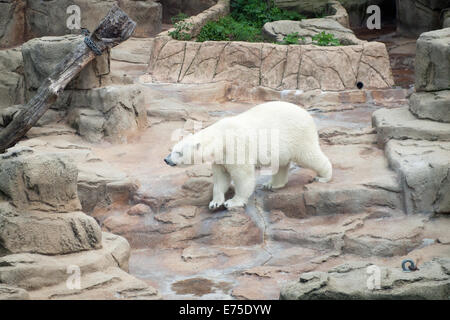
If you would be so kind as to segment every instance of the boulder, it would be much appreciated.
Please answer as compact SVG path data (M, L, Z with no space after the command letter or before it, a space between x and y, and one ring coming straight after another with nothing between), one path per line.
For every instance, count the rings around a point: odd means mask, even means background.
M5 0L0 3L0 48L9 48L22 43L24 39L25 34L24 30L25 24L25 18L24 9L26 5L26 0Z
M415 87L417 91L425 91L450 90L450 28L440 29L441 30L432 31L421 34L417 41L415 63Z
M27 290L33 291L62 283L66 284L69 266L79 266L82 275L97 271L105 270L111 267L117 267L128 272L128 262L130 255L130 247L125 238L107 233L103 233L101 237L101 244L99 249L73 253L62 255L53 255L49 256L40 254L30 253L25 253L11 254L0 257L0 280L2 284L18 286Z
M146 128L147 124L147 118L144 100L140 89L134 85L128 86L114 86L98 88L87 91L76 91L72 92L71 101L69 108L69 123L76 129L78 133L89 141L94 142L98 142L103 138L111 142L125 142L129 136L135 134L138 129Z
M56 65L69 53L82 43L84 38L76 35L67 35L59 37L46 37L34 39L29 41L23 45L22 50L24 65L24 70L26 82L26 88L33 91L38 89L42 83L53 71ZM101 86L101 78L109 73L109 53L106 53L92 61L89 65L85 67L75 79L68 85L68 89L89 89Z
M209 8L215 5L219 1L215 0L159 0L162 6L163 18L164 23L171 23L171 17L172 17L182 12L190 16L196 15Z
M143 38L153 36L160 32L162 27L162 16L163 12L161 3L148 0L118 0L118 6L125 10L132 20L134 20L137 24L136 29L133 34L134 37L141 37Z
M26 31L28 38L48 36L61 36L72 32L79 33L80 30L72 30L67 27L67 20L74 12L67 12L67 8L72 5L77 5L80 9L81 26L92 31L97 27L101 19L106 15L113 5L117 5L129 14L130 18L137 22L136 36L144 37L148 37L160 32L161 27L162 7L160 4L152 0L102 0L98 1L82 0L53 0L47 1L33 0L29 0L25 9L26 17Z
M339 0L340 3L345 9L348 14L349 24L353 27L366 27L365 23L369 15L367 13L367 8L371 5L381 5L385 0Z
M427 214L438 213L450 213L450 172L449 168L450 150L450 142L437 141L433 142L429 141L407 140L390 140L386 146L386 155L392 168L400 174L401 181L404 195L405 210L408 214L415 213L423 213Z
M3 50L0 51L0 109L24 102L24 92L23 61L20 47L15 49Z
M418 36L423 33L432 30L438 29L441 27L440 16L441 9L448 7L450 7L450 2L447 0L396 0L397 16L397 28L400 33L412 36Z
M335 267L327 272L316 271L303 273L298 281L289 283L281 289L280 298L290 300L333 299L428 299L432 300L436 299L447 300L450 293L450 258L436 258L420 265L420 270L413 272L403 272L400 266L396 268L372 265L368 262L351 262ZM371 283L376 285L371 289L369 285L371 270L380 270L380 284L378 288L376 279ZM372 274L376 278L376 271Z
M450 141L450 123L446 123L419 119L410 111L408 107L400 107L402 108L390 109L383 108L375 111L372 116L372 120L373 126L377 128L378 140L378 144L381 146L385 145L390 139L396 139L400 140L409 139L419 140L440 141Z
M445 28L450 28L450 9L446 9L448 10L444 11L443 16L443 20L442 27Z
M305 41L303 44L312 44L312 37L322 32L333 34L335 38L339 40L342 45L353 45L363 43L364 41L359 40L354 34L352 30L346 28L336 21L329 18L319 18L317 19L308 19L300 21L293 21L285 20L270 22L266 23L263 27L263 34L265 38L271 41L283 42L284 37L292 33L298 33L300 37L304 37ZM303 42L300 39L300 45Z
M427 119L444 122L450 122L450 90L441 90L443 91L425 92L421 92L413 93L410 98L410 111L419 118L423 119Z
M77 180L78 170L69 159L63 157L55 154L35 154L30 148L22 147L11 148L7 153L0 155L0 194L4 199L9 201L16 207L21 210L40 210L50 212L66 212L77 211L81 209L80 202L77 195Z
M101 230L95 219L81 212L63 213L29 212L21 211L17 210L12 206L6 202L0 202L0 252L7 253L25 253L23 252L51 255L65 254L101 248Z

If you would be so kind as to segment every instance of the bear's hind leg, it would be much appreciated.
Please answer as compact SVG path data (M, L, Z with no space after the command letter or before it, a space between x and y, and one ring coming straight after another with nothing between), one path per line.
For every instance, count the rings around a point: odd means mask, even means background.
M249 197L253 194L255 187L255 165L232 165L227 167L235 186L235 194L233 198L225 202L224 204L227 209L238 207L243 207L247 204Z
M213 210L217 209L223 205L225 201L225 194L228 190L231 182L231 178L229 174L225 169L225 167L221 165L214 164L212 165L213 177L213 198L209 205L209 210Z
M269 190L277 189L282 188L287 184L288 180L288 176L290 164L289 162L286 166L280 166L278 172L274 175L272 175L271 181L263 185L263 188Z
M332 166L330 161L322 151L318 145L317 147L312 149L310 152L300 153L296 163L302 167L311 169L315 171L318 175L315 179L315 181L325 183L330 181L332 177Z

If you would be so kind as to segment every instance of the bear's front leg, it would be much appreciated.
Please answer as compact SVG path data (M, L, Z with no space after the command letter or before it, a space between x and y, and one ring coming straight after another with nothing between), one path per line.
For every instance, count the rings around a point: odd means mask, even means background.
M212 165L213 179L214 184L213 189L213 198L209 205L209 210L213 210L217 209L223 205L225 201L225 194L228 190L230 186L231 179L229 174L226 170L224 166L215 164Z
M227 209L238 207L243 207L247 204L249 197L253 194L255 187L255 165L230 165L226 167L230 174L231 178L234 182L235 188L235 196L231 199L225 202L224 204Z

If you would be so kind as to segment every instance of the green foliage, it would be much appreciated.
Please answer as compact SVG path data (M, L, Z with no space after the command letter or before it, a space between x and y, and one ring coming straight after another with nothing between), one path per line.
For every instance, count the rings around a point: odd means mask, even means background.
M171 18L172 24L175 24L179 22L188 18L190 17L186 14L181 12L176 15L172 17Z
M303 19L306 17L298 13L278 8L274 4L272 0L268 3L264 0L231 0L231 15L236 21L248 24L260 29L265 23L280 20L294 20L298 21Z
M300 40L303 42L305 42L305 38L303 36L299 36L298 32L294 32L296 33L291 33L285 36L283 40L282 44L290 45L291 44L300 44Z
M184 20L189 17L187 15L183 13L176 14L178 15L172 17L171 20L174 25L175 30L169 32L168 34L174 39L179 40L183 40L187 41L192 39L192 36L187 32L185 31L190 31L192 27L192 23L191 23L184 21Z
M197 37L197 41L201 42L206 41L242 41L253 42L262 41L261 31L253 26L238 22L231 17L232 16L228 16L223 18L218 21L212 21L207 23L202 29Z
M257 42L262 41L261 29L265 23L280 20L300 20L306 17L298 13L278 8L271 2L269 6L265 0L231 0L231 15L222 18L218 21L212 21L207 23L202 29L197 37L197 41L203 42L208 40L217 41L238 41Z
M313 44L321 46L338 46L341 44L340 43L339 39L336 39L333 34L325 33L327 32L323 31L322 32L312 37Z

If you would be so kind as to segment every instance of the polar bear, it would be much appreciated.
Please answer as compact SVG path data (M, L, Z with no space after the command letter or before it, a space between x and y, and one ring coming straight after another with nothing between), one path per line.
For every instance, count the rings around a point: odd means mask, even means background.
M263 186L267 189L278 189L283 187L287 184L289 167L292 161L302 167L314 170L318 175L315 180L321 182L329 182L332 177L332 165L320 148L318 135L314 120L307 111L296 105L286 102L274 101L258 105L238 115L222 119L208 127L184 138L173 147L170 154L163 160L170 166L183 166L198 163L211 162L213 175L213 198L209 205L210 210L215 210L222 206L226 208L241 207L245 206L249 198L254 192L256 182L255 175L255 167L272 166L272 174L271 181ZM232 180L235 188L235 196L226 202L225 195L230 186Z

